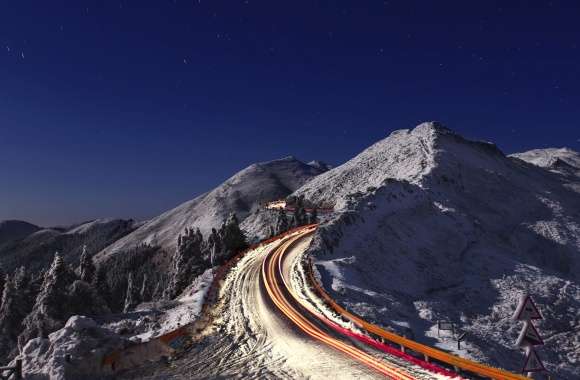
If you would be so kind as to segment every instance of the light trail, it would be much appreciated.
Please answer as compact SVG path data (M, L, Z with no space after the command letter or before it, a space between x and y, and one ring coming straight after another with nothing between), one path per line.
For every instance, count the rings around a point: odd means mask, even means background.
M415 378L402 370L387 363L382 362L369 354L338 339L334 338L307 319L292 303L296 302L292 296L291 290L285 285L279 264L281 258L287 249L295 242L314 230L312 227L306 227L304 232L296 236L290 238L274 250L262 263L262 278L267 292L270 298L277 308L301 330L308 335L349 356L357 360L394 380L414 380ZM285 289L290 296L286 297ZM280 286L283 285L284 289Z
M332 299L326 292L314 277L311 269L309 272L310 282L314 287L319 296L328 304L332 310L353 323L358 327L369 333L423 355L431 359L435 359L452 367L475 374L479 376L500 380L524 380L529 378L522 375L513 373L502 369L493 367L448 353L417 342L385 330L378 326L368 322L346 310Z

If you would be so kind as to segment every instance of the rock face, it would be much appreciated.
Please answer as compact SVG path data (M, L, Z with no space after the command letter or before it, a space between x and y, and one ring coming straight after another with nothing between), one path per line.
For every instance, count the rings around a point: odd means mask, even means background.
M492 144L467 140L437 123L424 123L411 130L401 130L378 142L348 162L313 179L295 193L313 201L334 204L336 211L329 222L320 228L311 247L325 286L335 297L361 315L426 343L454 351L457 344L450 338L437 336L437 320L450 320L469 334L461 354L515 371L520 369L522 352L513 347L521 326L510 319L520 295L527 291L535 298L547 319L538 324L547 344L538 351L548 368L558 378L578 378L580 374L580 344L578 340L580 304L580 195L565 174L550 171L506 156Z
M48 339L38 338L32 339L24 346L22 353L24 377L28 379L48 379L55 380L92 378L97 379L107 378L109 368L102 366L104 356L127 345L127 341L106 329L100 327L90 318L79 316L73 316L68 320L65 327L49 335Z
M141 243L146 243L171 251L176 248L178 235L182 233L187 228L199 228L204 236L208 236L212 228L219 228L229 215L233 213L242 221L249 216L257 217L255 213L260 203L285 197L317 175L325 171L324 167L308 165L292 157L277 160L254 164L239 172L211 191L195 198L151 220L132 233L103 250L98 256L98 260L103 260L108 256L116 252L128 250Z

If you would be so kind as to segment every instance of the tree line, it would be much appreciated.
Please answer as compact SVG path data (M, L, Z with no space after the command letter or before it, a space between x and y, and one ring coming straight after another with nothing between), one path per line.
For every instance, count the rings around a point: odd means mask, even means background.
M0 362L15 357L29 340L38 337L46 338L49 334L63 327L68 319L74 315L101 316L114 313L128 313L144 302L171 300L179 297L196 278L209 268L221 265L237 253L247 248L248 243L235 214L231 214L218 229L212 228L206 239L198 228L187 228L178 236L175 250L171 256L164 256L169 262L168 270L159 270L164 259L161 248L153 245L141 244L124 252L119 252L97 266L94 262L93 257L85 245L75 268L64 260L62 255L55 253L50 266L46 269L35 272L29 271L22 265L11 274L5 274L0 266ZM279 211L273 224L269 226L270 235L274 236L295 227L316 222L316 210L310 213L306 212L303 204L298 199L294 213L290 217L285 211Z

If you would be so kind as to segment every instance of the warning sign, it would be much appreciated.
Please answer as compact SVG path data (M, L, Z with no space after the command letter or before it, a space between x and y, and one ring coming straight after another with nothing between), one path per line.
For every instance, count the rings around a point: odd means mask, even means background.
M537 307L529 295L527 295L522 297L513 318L520 321L533 320L539 320L543 319L543 318L539 311Z
M537 330L532 323L526 321L524 328L521 332L516 343L517 346L520 347L532 346L545 345Z
M527 351L523 369L522 368L522 373L529 372L536 372L545 371L545 368L538 355L534 349L530 347Z

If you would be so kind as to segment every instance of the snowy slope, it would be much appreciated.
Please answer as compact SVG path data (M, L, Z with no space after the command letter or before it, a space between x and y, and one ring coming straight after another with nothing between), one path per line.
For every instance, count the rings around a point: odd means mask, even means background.
M208 193L199 196L149 221L131 234L109 246L99 254L99 259L103 259L112 253L129 249L141 243L147 243L167 249L173 249L176 245L178 235L183 232L186 227L198 227L206 237L212 228L219 228L230 212L235 212L240 221L251 215L255 215L254 211L258 208L259 203L285 197L315 176L323 172L324 168L306 164L292 157L277 160L254 164L242 170Z
M0 221L0 245L5 244L5 243L23 238L41 229L39 227L27 222L15 220L6 220L4 221Z
M580 178L580 153L568 148L548 148L546 149L537 149L511 155L511 157L515 157L530 163L547 169L556 172L564 174L574 174Z
M510 320L519 295L526 291L533 295L548 318L538 324L547 344L539 353L558 378L580 378L580 343L578 339L580 328L580 222L580 196L569 187L563 176L506 156L492 144L467 140L436 123L425 123L413 129L396 131L346 163L315 178L295 193L311 200L334 204L336 212L330 221L319 229L310 251L318 257L317 265L325 285L335 297L357 313L425 343L455 351L456 343L445 334L437 337L436 320L451 320L469 334L460 354L512 370L519 370L523 353L512 347L521 326Z

